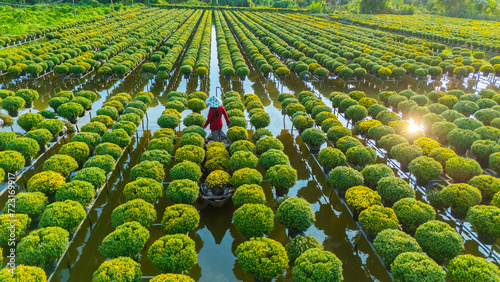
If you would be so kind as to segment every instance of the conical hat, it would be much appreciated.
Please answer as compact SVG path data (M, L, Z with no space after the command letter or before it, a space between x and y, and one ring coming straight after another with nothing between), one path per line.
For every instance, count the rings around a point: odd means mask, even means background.
M222 105L222 101L218 98L215 96L210 96L206 101L206 103L209 107L216 108L220 107Z

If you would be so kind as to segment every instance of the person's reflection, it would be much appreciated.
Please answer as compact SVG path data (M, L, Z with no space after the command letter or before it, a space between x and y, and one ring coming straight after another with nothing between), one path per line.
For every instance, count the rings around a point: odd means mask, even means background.
M305 199L311 204L318 203L320 198L324 195L323 194L318 184L315 180L308 180L306 186L301 188L297 191L297 196Z
M208 205L200 211L200 229L206 227L211 233L214 239L216 244L220 244L224 237L227 231L232 225L232 214L234 210L234 207L231 201L228 201L224 206L220 207L213 207Z
M298 180L309 179L310 175L309 169L307 167L304 159L307 155L303 154L301 150L300 152L298 147L293 136L289 130L282 130L279 136L275 137L281 141L284 146L284 153L288 156L290 161L290 165L297 170Z

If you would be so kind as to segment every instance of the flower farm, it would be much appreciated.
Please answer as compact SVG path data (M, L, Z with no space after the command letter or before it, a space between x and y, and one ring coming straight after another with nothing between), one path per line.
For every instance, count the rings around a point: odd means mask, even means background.
M416 16L356 15L322 18L291 10L214 7L162 6L151 8L140 7L64 25L29 30L19 35L0 35L0 67L0 243L4 267L0 272L0 281L111 281L128 282L151 281L486 281L500 281L500 135L500 30L497 23L428 16L414 23ZM227 136L223 142L214 141L205 126L209 108L205 101L211 96L219 97L230 122L222 128Z

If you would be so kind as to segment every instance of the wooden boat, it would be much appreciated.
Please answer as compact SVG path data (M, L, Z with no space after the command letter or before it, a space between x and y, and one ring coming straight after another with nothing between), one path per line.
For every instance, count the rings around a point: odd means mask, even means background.
M199 196L198 200L202 207L209 205L216 207L220 207L227 203L231 198L234 194L235 190L233 187L226 187L223 191L221 195L214 194L212 190L208 189L205 183L200 184ZM222 132L222 137L220 141L217 141L213 138L212 133L206 138L206 144L214 142L221 142L225 144L226 148L230 147L231 143L224 132Z

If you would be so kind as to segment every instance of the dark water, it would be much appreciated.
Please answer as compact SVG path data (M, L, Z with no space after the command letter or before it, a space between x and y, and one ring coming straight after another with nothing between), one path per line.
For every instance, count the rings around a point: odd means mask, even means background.
M245 81L227 81L219 76L215 37L215 29L212 33L212 59L208 81L186 80L177 72L167 83L142 80L140 67L123 81L105 81L94 73L81 80L61 80L54 75L49 76L42 80L32 81L18 85L4 81L2 88L14 89L28 87L37 90L42 97L34 105L34 111L46 109L50 98L58 91L83 89L97 91L101 97L93 106L92 116L108 97L121 92L135 93L139 91L151 91L155 96L142 126L138 130L138 138L133 137L133 143L126 152L109 181L109 188L102 192L90 212L90 221L86 220L71 246L67 255L57 269L52 281L91 281L93 273L106 258L97 251L101 241L114 230L110 223L111 213L115 207L125 202L122 193L124 186L129 180L130 168L137 164L140 154L144 152L153 132L159 128L156 121L163 111L167 93L174 90L191 92L199 90L215 94L217 86L225 91L234 90L242 94L251 93L258 95L271 119L270 131L285 145L285 153L289 156L291 164L298 172L298 183L290 190L289 195L303 197L311 204L316 215L316 223L304 233L314 235L328 250L336 254L342 261L345 281L391 281L390 276L358 228L356 223L344 205L326 184L324 174L314 158L300 141L297 131L291 131L292 122L281 114L281 106L277 99L278 94L282 92L297 93L304 90L314 89L326 97L333 91L363 90L370 97L376 98L379 92L385 90L403 90L409 87L422 95L437 88L468 88L467 83L461 84L451 81L432 83L418 82L408 79L398 83L386 83L370 78L362 85L346 85L341 80L333 79L320 83L305 83L292 74L283 83L264 79L260 72L254 70L255 66L248 62L251 72ZM186 273L198 281L253 281L252 275L246 274L237 262L233 252L243 240L230 222L235 207L230 202L221 208L200 207L201 225L188 235L196 242L199 263ZM160 273L147 258L147 250L154 241L164 235L160 225L165 208L171 204L165 196L155 206L157 213L157 220L150 230L151 237L138 260L145 280ZM289 242L286 229L275 221L275 229L267 236L284 244ZM268 182L262 184L266 193L267 205L274 210L275 197ZM34 174L41 171L41 166L36 166L18 182L20 191L25 188L24 181ZM476 243L470 240L466 242L467 253L480 254ZM292 281L290 268L285 275L278 277L275 281ZM483 80L479 80L478 87L493 87ZM89 115L79 125L91 120ZM47 154L56 153L57 146ZM170 181L167 167L166 182ZM188 115L191 111L185 110L183 116ZM1 196L0 201L5 203L5 196ZM469 88L470 93L477 90ZM17 126L15 131L22 132ZM442 215L445 221L451 221ZM258 168L264 174L265 170Z

